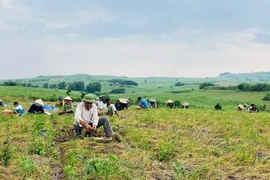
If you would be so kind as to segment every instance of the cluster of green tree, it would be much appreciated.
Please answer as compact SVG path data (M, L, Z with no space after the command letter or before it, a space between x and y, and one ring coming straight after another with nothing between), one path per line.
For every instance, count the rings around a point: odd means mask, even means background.
M32 87L38 87L38 85L33 85L30 83L22 83L18 82L20 83L13 81L9 81L11 80L7 81L6 81L2 84L0 85L5 86L17 86Z
M237 86L206 86L208 87L204 87L204 90L239 90Z
M92 83L89 83L86 87L85 84L83 81L76 81L72 83L67 84L66 82L62 81L57 84L53 84L45 83L43 84L43 88L58 89L64 90L67 89L67 93L70 93L72 91L79 91L84 92L84 91L89 93L100 92L102 87L100 83L96 82Z
M121 85L125 85L138 86L138 83L134 82L136 81L127 80L117 79L113 79L108 81L115 84L117 83Z
M262 99L265 101L270 101L270 94L268 94Z
M183 93L187 93L193 91L191 90L178 90L176 91L170 91L166 93L170 93L177 94Z
M17 86L17 83L13 81L7 81L2 84L5 86Z
M204 89L206 87L211 86L215 86L215 84L211 83L203 83L199 85L199 89Z
M211 90L237 90L244 91L255 92L270 91L270 84L264 83L251 84L247 83L242 83L236 86L217 86L211 83L204 83L199 86L200 89Z
M118 89L114 89L109 93L114 94L125 94L125 89L124 88L120 88Z
M246 83L242 83L238 85L237 86L240 91L243 91L258 92L265 91L270 91L270 84L263 83L251 84Z
M180 82L176 82L175 85L176 86L184 86L185 84Z
M51 79L49 78L42 78L40 79L30 79L26 81L31 82L36 82L45 81L49 81Z

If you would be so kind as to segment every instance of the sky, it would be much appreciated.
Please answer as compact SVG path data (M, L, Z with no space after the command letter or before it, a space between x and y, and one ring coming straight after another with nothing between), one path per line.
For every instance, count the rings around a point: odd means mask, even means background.
M231 72L236 73L270 71L270 0L264 0L149 0L34 0L0 0L0 79L24 78L42 75L67 75L74 74L109 75L137 77L212 77L224 72Z

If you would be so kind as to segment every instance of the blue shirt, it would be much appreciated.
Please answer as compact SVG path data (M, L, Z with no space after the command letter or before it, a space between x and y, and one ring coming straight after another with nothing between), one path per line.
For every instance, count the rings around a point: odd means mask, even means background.
M146 100L145 99L141 99L140 103L139 101L139 106L143 106L145 108L149 108L149 106Z

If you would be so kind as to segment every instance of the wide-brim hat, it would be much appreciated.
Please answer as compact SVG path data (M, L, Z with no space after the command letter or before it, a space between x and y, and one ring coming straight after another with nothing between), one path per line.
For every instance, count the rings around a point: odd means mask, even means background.
M243 110L244 110L244 105L240 104L239 103L238 107Z
M127 104L128 102L126 99L122 98L119 99L120 103Z
M35 103L39 104L43 106L44 106L44 103L42 99L39 99L35 100Z
M174 103L174 101L170 99L166 102L169 103Z
M72 101L71 97L69 96L68 96L63 99L65 100Z
M156 102L156 100L152 98L148 101L151 102Z
M96 99L94 95L92 94L86 94L82 100L83 102L90 103L96 103L96 100L94 99Z
M183 106L189 106L189 103L185 102L184 101Z

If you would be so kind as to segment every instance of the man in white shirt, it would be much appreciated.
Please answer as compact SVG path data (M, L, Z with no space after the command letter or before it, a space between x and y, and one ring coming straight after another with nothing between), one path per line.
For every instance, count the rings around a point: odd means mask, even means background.
M108 119L107 117L103 117L99 118L98 115L98 111L97 107L95 103L96 103L94 96L95 95L89 94L88 94L84 96L81 103L78 104L76 110L75 114L75 118L74 127L77 135L80 136L82 133L83 128L85 128L90 131L94 131L101 126L105 127L104 128L105 133L107 137L111 137L113 136L113 132Z
M102 109L105 110L106 114L109 116L113 116L114 112L119 118L119 115L114 104L111 104L111 102L110 98L106 98L106 103L103 107Z
M102 100L98 97L96 100L96 104L98 109L102 109L105 104L104 104Z
M14 102L13 104L15 107L14 111L20 115L24 115L24 110L22 106L21 105L20 106L18 102Z

